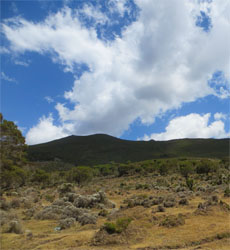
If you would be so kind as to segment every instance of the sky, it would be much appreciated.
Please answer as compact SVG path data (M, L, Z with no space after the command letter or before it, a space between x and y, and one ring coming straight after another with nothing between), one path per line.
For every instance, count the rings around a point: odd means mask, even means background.
M20 1L1 0L1 111L5 119L14 121L25 137L27 144L37 144L72 135L86 135L102 133L129 140L166 140L184 138L225 138L230 136L230 108L229 104L230 92L230 0L79 0L47 1L41 0Z

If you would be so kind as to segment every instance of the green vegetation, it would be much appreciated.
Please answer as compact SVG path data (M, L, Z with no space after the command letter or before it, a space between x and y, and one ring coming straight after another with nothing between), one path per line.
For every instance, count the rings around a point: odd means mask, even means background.
M117 222L106 222L104 225L104 229L110 234L117 233L121 233L126 230L131 221L131 218L120 218L115 221Z
M0 112L0 130L1 152L1 159L0 163L1 173L0 177L1 179L1 188L6 188L12 186L19 186L25 184L26 175L26 171L22 167L26 162L26 150L25 139L20 132L14 122L5 120Z
M108 164L112 162L122 163L144 161L149 159L172 158L182 157L187 158L195 157L200 158L221 158L226 159L229 155L229 139L183 139L167 141L129 141L120 139L106 135L96 134L98 135L84 136L71 136L46 143L30 146L28 148L28 155L30 160L35 161L52 161L57 158L61 159L63 162L67 162L76 165L86 165L88 166L104 164ZM162 165L162 174L164 174L165 169Z
M75 167L70 170L67 176L67 180L71 182L75 182L80 185L88 182L92 180L93 176L93 169L89 167L81 166L83 167Z

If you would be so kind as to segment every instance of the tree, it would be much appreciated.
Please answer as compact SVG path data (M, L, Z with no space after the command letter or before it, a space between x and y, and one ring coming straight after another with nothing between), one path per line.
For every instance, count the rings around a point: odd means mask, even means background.
M11 185L15 184L15 182L21 182L18 184L23 184L25 180L26 173L21 167L25 164L26 160L26 149L25 138L23 137L21 132L14 123L15 122L4 120L1 112L0 115L0 132L1 154L1 159L0 163L1 173L1 187L7 187Z
M181 166L180 164L180 169L179 169L182 176L186 178L187 179L190 173L191 175L194 171L192 166L191 163L187 162L183 163Z
M89 167L81 166L77 167L75 167L71 169L67 178L69 182L75 182L79 184L77 185L81 185L91 181L93 177L93 169Z

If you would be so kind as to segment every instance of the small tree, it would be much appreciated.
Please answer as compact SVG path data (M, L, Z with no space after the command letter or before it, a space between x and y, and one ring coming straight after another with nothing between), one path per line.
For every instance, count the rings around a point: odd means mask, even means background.
M190 178L186 178L186 184L189 189L189 190L193 191L194 189L194 180Z
M14 122L3 119L3 116L0 112L0 132L1 154L1 159L0 163L1 173L1 187L5 188L11 186L15 184L24 184L26 175L25 171L20 168L25 164L26 160L26 149L25 138L23 137L21 132L14 123Z
M75 167L71 170L70 170L68 178L67 176L68 181L79 183L77 184L81 185L92 180L93 176L93 169L89 168L91 167L79 166L81 167Z
M196 169L197 174L207 174L212 171L213 171L213 163L209 160L201 160Z
M191 175L193 172L193 168L192 166L189 162L185 162L187 163L182 163L184 164L180 165L180 169L179 167L181 175L187 179L190 173Z

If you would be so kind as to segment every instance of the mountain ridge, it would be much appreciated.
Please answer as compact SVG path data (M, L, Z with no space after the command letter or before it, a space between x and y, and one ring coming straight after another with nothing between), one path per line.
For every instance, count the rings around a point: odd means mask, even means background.
M69 162L78 165L84 165L105 164L113 161L120 163L130 161L139 161L157 158L188 157L197 157L220 158L229 156L229 138L219 139L209 139L197 138L193 139L189 138L181 139L175 139L167 141L157 141L153 140L147 141L136 141L126 140L103 134L92 134L94 135L80 136L73 135L63 138L40 144L32 145L28 147L28 155L30 160L37 161L43 161L52 160L58 158L65 162Z

